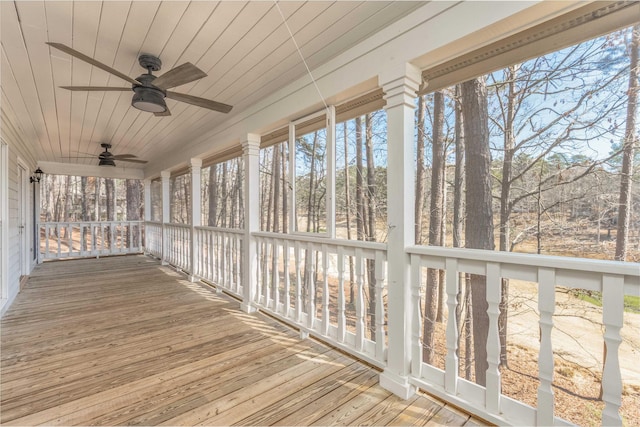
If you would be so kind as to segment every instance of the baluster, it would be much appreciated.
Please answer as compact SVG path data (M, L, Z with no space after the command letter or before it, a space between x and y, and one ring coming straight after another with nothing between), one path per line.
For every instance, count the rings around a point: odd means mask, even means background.
M271 284L272 282L273 302L273 309L277 314L279 303L280 297L279 292L280 294L279 261L279 255L280 247L276 239L272 239L272 277Z
M422 342L422 316L421 309L422 299L421 292L422 278L421 257L416 254L411 254L410 259L410 270L411 292L411 297L413 301L413 316L411 340L412 358L411 374L417 378L421 377L423 359Z
M71 228L68 233L69 239L68 237L69 256L71 255L73 246L73 241L72 237L73 233L72 232L72 228ZM67 225L68 229L70 228L69 225Z
M259 303L262 293L262 276L261 271L262 265L261 260L262 256L263 246L262 238L256 238L256 245L257 259L256 263L257 277L256 293L255 295L256 299L256 303Z
M337 327L338 325L337 340L339 343L343 343L345 338L346 326L345 303L345 290L344 283L345 279L344 276L345 272L344 263L344 250L342 246L338 246L337 253L338 286L338 291L337 300L338 304Z
M605 327L604 339L605 349L605 358L602 379L602 399L605 403L602 415L602 425L622 425L622 420L619 411L621 405L622 387L622 382L619 359L619 346L622 341L620 331L623 326L624 310L624 275L603 274L602 278L603 318L603 323Z
M263 275L263 303L265 307L269 308L270 298L270 282L271 276L269 273L269 261L271 251L272 253L273 246L269 244L270 242L267 238L264 241L264 250L262 263Z
M61 237L60 224L56 224L57 244L57 258L60 258L61 256Z
M243 271L241 267L243 262L243 247L244 241L243 236L239 235L235 235L237 250L237 270L236 268L237 273L236 288L239 294L241 290L240 288L243 278Z
M375 307L376 311L375 315L376 319L375 331L376 351L377 360L384 361L384 356L386 344L385 341L385 330L384 323L385 315L383 293L386 275L384 269L384 252L376 250L375 253L375 278L376 282L375 289L376 294L375 297Z
M229 244L227 235L224 231L220 231L216 234L218 234L217 243L218 247L217 251L218 257L217 261L219 274L218 281L220 288L228 288L230 281L230 274L231 274L228 270L228 264L226 256L227 249ZM259 279L259 265L257 275Z
M289 267L290 253L290 244L288 240L284 240L283 253L283 263L284 285L284 300L283 315L288 318L290 315L290 271Z
M194 245L193 245L195 252L192 256L196 265L194 267L194 275L200 277L204 276L202 267L203 265L202 258L204 255L203 251L202 238L202 233L200 229L194 229L193 237L194 241Z
M215 272L214 275L214 282L219 285L221 285L220 278L220 265L218 255L219 242L220 238L220 235L217 231L214 236L214 245L212 249L212 258Z
M301 274L302 264L300 244L297 240L295 243L295 252L296 274L296 321L300 323L302 316L302 300L301 295L302 287L301 278L302 280Z
M315 325L316 311L316 303L315 299L316 295L315 290L315 274L314 251L312 243L307 243L307 253L308 259L304 260L309 267L308 270L308 276L307 280L308 288L308 328L313 330Z
M49 246L50 232L50 228L49 224L46 224L45 227L45 258L48 258L49 256Z
M202 260L204 271L205 276L209 281L213 282L213 275L211 269L211 236L212 234L210 230L202 230L203 243L203 247L199 249L202 251Z
M363 266L362 248L357 248L355 252L355 268L357 292L356 305L356 334L355 347L357 351L362 351L364 342L365 330L364 314L365 308L364 297Z
M231 276L229 255L230 247L228 236L226 233L222 233L222 240L224 249L223 250L223 272L224 276L223 285L226 288L228 288L231 282L230 276Z
M488 305L489 327L487 342L487 355L488 367L486 375L486 406L489 413L496 414L500 414L500 396L501 390L499 366L500 362L500 345L498 325L499 307L501 296L501 287L500 264L494 263L487 263L486 272L486 297Z
M547 268L538 268L538 307L540 314L539 326L540 332L540 347L538 360L539 376L537 415L536 421L538 426L549 425L553 425L554 421L554 396L552 386L554 371L554 365L552 343L551 337L553 326L553 316L555 309L555 270Z
M322 318L321 331L322 335L326 336L328 335L330 316L329 308L329 304L328 263L328 254L329 250L327 245L323 243L322 248L322 257L323 279L323 297Z
M459 283L458 282L459 275L457 270L458 268L458 261L454 258L448 258L445 260L446 278L446 288L448 313L446 335L446 341L447 353L445 363L445 387L446 391L453 395L457 394L458 370L458 328L456 315L456 311L459 301L457 300Z
M100 250L99 248L98 252L104 252L106 243L105 244L104 237L104 227L101 225L99 225L100 229Z

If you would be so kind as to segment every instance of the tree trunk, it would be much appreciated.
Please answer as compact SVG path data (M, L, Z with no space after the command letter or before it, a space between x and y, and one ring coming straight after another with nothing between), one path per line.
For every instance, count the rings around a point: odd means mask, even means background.
M488 111L486 86L484 76L461 84L462 102L464 118L466 185L466 209L465 246L469 248L494 250L493 222L490 167L491 161L489 146ZM473 328L474 360L476 382L481 385L486 385L486 372L488 365L486 347L489 325L489 319L487 311L488 305L486 299L486 276L470 275Z
M633 173L633 161L636 141L635 140L637 113L638 76L640 40L640 25L633 26L632 37L630 47L630 65L629 82L625 136L623 148L623 157L620 182L620 190L616 242L615 259L625 261L627 254L629 224L631 213L631 188Z
M365 117L365 138L367 169L367 196L366 200L367 206L368 232L367 241L376 241L375 212L375 168L373 150L373 142L372 115L368 113ZM375 267L375 260L371 259L367 259L367 267L369 290L369 303L368 310L369 318L370 338L375 341L375 322L376 300L375 296L376 290Z
M424 129L426 102L425 96L420 96L418 101L417 126L417 138L416 161L416 183L415 206L415 243L418 245L422 244L423 210L424 205L425 169L424 159L425 153L425 134Z
M273 160L272 164L273 178L273 224L272 228L274 232L280 232L280 217L279 219L280 214L279 210L280 206L279 199L280 201L280 192L281 178L280 174L281 170L280 159L281 159L280 152L280 147L274 145L273 150Z
M355 118L356 134L356 209L357 213L356 217L357 239L360 240L364 240L365 235L364 226L364 200L363 193L363 168L362 137L362 121L360 117Z
M517 91L515 80L516 81L519 65L512 65L506 69L506 75L508 91L507 93L506 114L504 126L504 158L502 168L502 175L500 205L499 240L499 251L509 251L510 247L510 230L511 200L510 193L512 181L512 165L515 152L515 140L514 125ZM507 367L507 336L509 281L503 277L501 285L501 292L500 313L498 319L500 346L500 366Z
M88 178L84 176L81 179L81 221L89 221L88 212L89 212L87 196L87 186ZM85 250L89 250L87 238L89 231L86 227L83 227L81 242L81 248Z
M217 224L218 191L217 172L217 164L215 164L210 166L209 171L209 187L208 210L208 220L207 222L208 226L216 226Z
M288 159L286 149L286 143L281 143L280 146L282 162L282 175L283 179L282 192L283 196L282 203L282 229L283 233L289 233L288 224L288 194L289 182L288 178L287 169Z
M347 122L343 122L344 148L344 159L345 203L346 224L347 232L347 239L351 240L352 236L351 231L351 199L350 184L349 161L348 153L349 153L348 145L347 126ZM354 262L353 257L349 256L349 278L350 282L349 291L349 304L354 305L354 285L355 281Z
M106 208L107 222L115 221L114 215L115 215L114 209L115 203L114 204L115 196L115 189L114 180L110 178L106 178L105 181L106 203ZM109 248L111 248L113 241L112 231L113 225L110 225L107 229L106 237Z
M221 201L220 218L219 223L221 227L227 227L227 219L228 189L228 166L225 161L222 165L221 195Z
M63 215L64 221L71 221L73 193L71 191L71 176L67 175L65 178L65 185L66 191L64 207ZM69 235L70 230L65 226L65 234L63 237L67 240ZM60 190L59 194L63 192Z
M444 157L444 140L442 132L444 121L444 96L442 91L434 92L434 111L432 145L432 163L429 232L429 245L436 246L442 246L441 224L443 217L443 179ZM435 334L435 325L438 309L438 297L439 275L438 270L429 268L427 272L427 276L424 309L423 342L423 362L433 364Z
M125 181L126 189L126 217L127 221L137 221L141 219L141 201L140 197L141 195L140 180L128 179ZM138 242L140 229L137 227L129 227L128 240L133 244Z

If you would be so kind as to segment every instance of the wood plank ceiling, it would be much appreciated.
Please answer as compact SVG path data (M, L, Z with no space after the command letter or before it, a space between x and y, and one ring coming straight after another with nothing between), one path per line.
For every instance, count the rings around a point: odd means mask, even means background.
M134 78L145 72L138 64L138 56L143 53L152 54L162 59L162 67L157 76L184 62L191 62L208 74L206 78L178 87L176 91L233 105L232 115L305 74L306 70L280 14L279 6L308 64L312 68L339 54L420 6L424 2L316 1L311 2L229 1L1 1L1 108L14 129L33 150L36 160L96 165L95 158L73 158L88 153L96 157L102 150L99 143L111 143L115 154L131 153L152 163L176 147L215 127L228 117L223 114L167 99L172 116L159 117L130 107L132 92L72 92L58 87L68 85L125 87L129 84L102 70L48 46L45 42L58 42L69 46ZM145 167L131 163L126 167Z

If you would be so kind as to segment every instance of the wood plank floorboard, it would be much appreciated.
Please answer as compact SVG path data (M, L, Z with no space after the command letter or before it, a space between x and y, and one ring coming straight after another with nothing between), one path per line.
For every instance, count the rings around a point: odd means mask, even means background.
M480 421L427 396L417 395L408 400L399 399L378 385L378 372L348 356L312 339L300 340L296 331L260 313L248 315L240 311L238 302L202 284L191 283L180 273L149 257L139 255L47 262L37 267L0 323L0 424L5 425L463 425L483 425Z

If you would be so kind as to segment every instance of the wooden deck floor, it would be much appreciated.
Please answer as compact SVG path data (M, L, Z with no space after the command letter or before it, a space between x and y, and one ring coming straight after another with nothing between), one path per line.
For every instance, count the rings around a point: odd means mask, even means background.
M27 285L1 321L0 422L4 425L235 425L478 425L477 421L429 397L421 396L404 401L379 387L377 372L352 359L313 340L300 340L296 332L262 314L246 315L239 310L239 303L202 285L190 283L180 274L143 255L46 263L36 268Z

